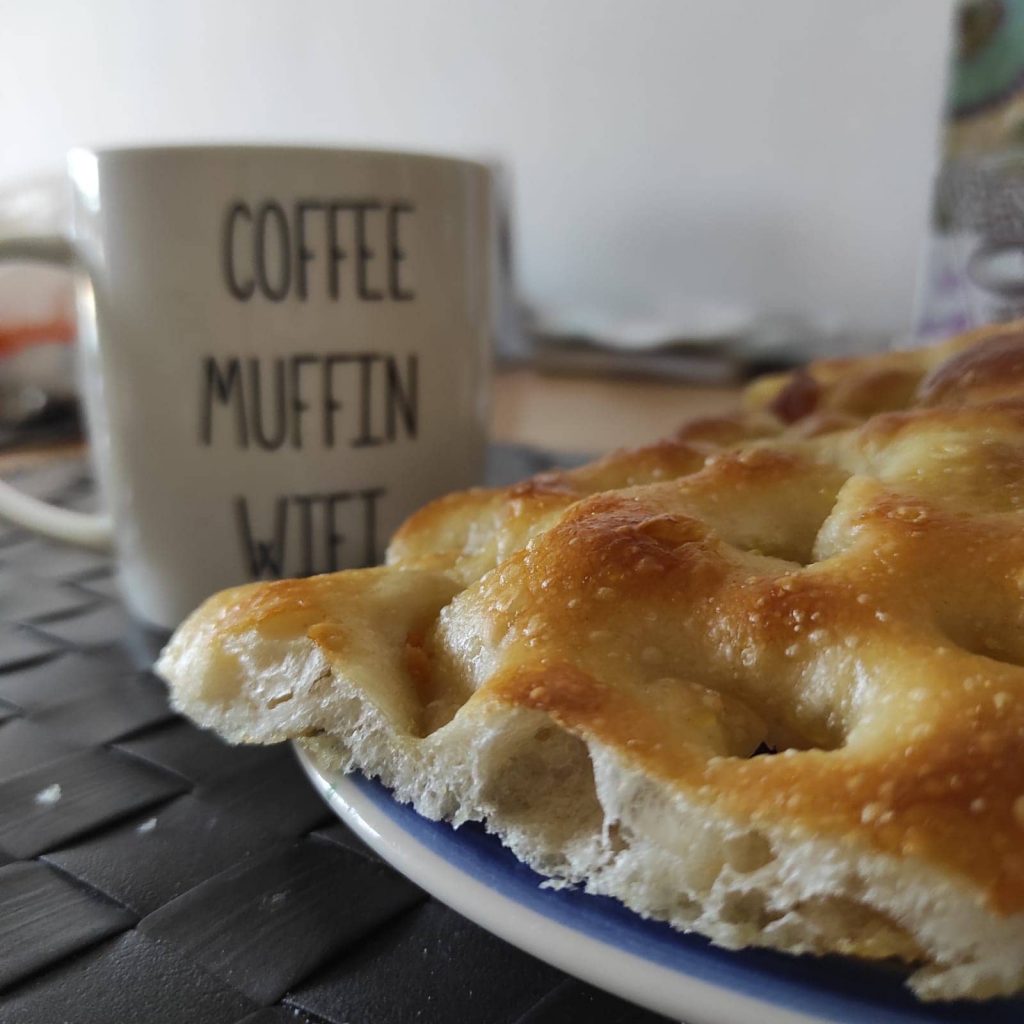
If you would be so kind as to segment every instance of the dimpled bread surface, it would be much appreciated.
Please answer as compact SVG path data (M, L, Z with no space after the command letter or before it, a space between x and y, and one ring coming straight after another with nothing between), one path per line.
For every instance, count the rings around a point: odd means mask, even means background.
M325 768L362 769L434 819L481 820L533 868L730 947L760 945L801 953L841 953L905 961L910 985L922 999L979 998L1018 992L1024 985L1024 366L1024 323L989 328L924 349L815 363L803 370L754 382L734 416L692 422L665 441L500 489L478 489L441 498L410 518L391 542L385 567L238 587L212 597L180 627L158 663L181 710L235 742L273 742L296 737Z

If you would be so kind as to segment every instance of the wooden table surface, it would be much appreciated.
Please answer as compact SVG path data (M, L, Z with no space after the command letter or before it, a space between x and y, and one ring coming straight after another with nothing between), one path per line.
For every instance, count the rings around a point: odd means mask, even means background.
M618 447L638 445L669 434L690 418L729 411L739 403L739 388L697 386L674 383L614 380L606 378L563 376L543 376L529 369L500 372L494 384L492 434L495 441L521 443L569 453L600 453Z

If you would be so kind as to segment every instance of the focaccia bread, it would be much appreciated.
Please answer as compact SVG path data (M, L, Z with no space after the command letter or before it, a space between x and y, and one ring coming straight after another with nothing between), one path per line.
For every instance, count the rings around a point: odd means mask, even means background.
M158 662L179 708L236 743L298 739L326 764L373 774L430 818L482 821L530 866L730 947L761 945L794 952L900 958L913 968L908 984L923 998L989 997L1024 986L1024 323L992 328L921 350L826 362L753 384L735 416L690 423L668 440L498 490L472 490L435 501L408 520L393 540L385 567L239 587L210 598L179 630Z

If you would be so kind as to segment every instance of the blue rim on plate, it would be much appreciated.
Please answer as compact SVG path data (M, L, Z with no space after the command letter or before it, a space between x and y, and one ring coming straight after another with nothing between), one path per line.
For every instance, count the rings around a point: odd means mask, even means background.
M589 895L576 888L540 888L545 879L520 862L500 841L475 822L457 828L421 817L411 806L398 803L384 785L357 774L346 776L324 771L299 749L300 762L335 811L358 826L366 811L353 806L352 796L373 809L403 836L439 857L446 865L495 893L582 936L661 967L764 1005L812 1019L840 1024L1020 1024L1024 1019L1024 998L987 1001L921 1004L903 984L903 972L839 957L800 957L758 949L731 951L718 948L699 936L682 934L663 923L643 919L612 898ZM371 822L362 831L371 841L378 831ZM372 843L389 860L387 845ZM430 880L414 879L430 891ZM685 1015L687 1007L673 1007L673 1012ZM647 1003L665 1013L665 1004ZM600 976L586 979L602 985Z

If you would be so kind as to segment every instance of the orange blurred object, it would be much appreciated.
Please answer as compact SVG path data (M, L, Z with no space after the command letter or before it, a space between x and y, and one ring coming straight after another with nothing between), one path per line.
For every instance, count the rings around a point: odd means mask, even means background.
M73 342L76 336L74 323L66 316L57 316L48 320L7 324L0 323L0 358L11 355L35 344L59 342L69 344Z

